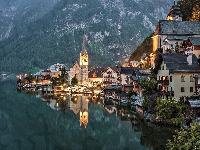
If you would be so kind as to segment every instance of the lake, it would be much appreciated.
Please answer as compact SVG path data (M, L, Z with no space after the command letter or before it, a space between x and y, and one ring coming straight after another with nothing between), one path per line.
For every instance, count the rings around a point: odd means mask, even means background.
M148 122L140 122L134 114L132 119L123 116L126 112L126 108L118 110L113 107L107 107L103 106L101 101L92 97L89 95L76 95L69 99L70 95L54 96L46 94L41 95L30 92L26 93L22 91L17 90L17 85L16 83L17 79L13 78L0 78L0 150L7 150L96 150L164 150L168 139L171 139L175 129L171 127L155 125ZM65 101L61 100L62 96Z

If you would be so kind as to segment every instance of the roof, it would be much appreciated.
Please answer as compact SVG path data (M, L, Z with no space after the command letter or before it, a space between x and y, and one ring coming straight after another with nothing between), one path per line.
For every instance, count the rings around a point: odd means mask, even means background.
M170 10L170 14L169 12L168 16L176 17L174 16L178 15L182 17L183 16L181 12L179 7L177 5L173 5L171 9Z
M124 84L124 87L133 87L133 84Z
M169 20L171 21L167 20L160 20L158 23L158 24L154 33L154 35L162 34L166 34L177 35L175 34L184 35L193 35L200 34L200 21L181 21Z
M162 41L169 40L182 40L180 41L186 40L190 37L188 36L179 36L169 35Z
M191 107L194 108L200 107L200 100L195 99L197 100L190 99L189 102Z
M198 63L197 58L193 53L192 58L192 64L190 65L188 65L187 58L189 56L182 54L174 54L164 53L166 54L161 54L162 59L166 65L166 66L170 73L177 72L196 72L194 73L200 72L200 67Z
M109 67L117 73L119 72L119 67L117 66L112 66L114 67Z
M200 45L200 37L189 37L190 41L192 44L193 45Z
M123 74L127 74L125 75L131 74L132 75L135 71L135 70L139 68L131 67L121 67L120 69L120 73Z
M104 72L108 72L107 71L109 68L113 70L114 72L119 73L120 71L119 67L117 66L111 66L113 67L108 67L108 68L104 70Z

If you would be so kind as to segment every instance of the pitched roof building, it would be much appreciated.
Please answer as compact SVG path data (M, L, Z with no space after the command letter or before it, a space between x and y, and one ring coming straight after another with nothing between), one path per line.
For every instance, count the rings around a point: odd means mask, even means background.
M189 56L181 54L172 54L166 53L160 55L160 63L155 67L158 68L157 78L158 82L158 90L166 94L173 96L177 99L178 99L183 96L191 96L195 94L196 90L195 82L194 81L194 77L200 73L200 67L198 63L197 58L194 54Z
M159 20L159 21L153 35L152 39L153 47L153 51L155 51L159 48L163 49L162 53L174 53L191 54L189 53L195 54L198 58L200 55L200 22L198 21L182 21L182 16L183 16L180 11L180 9L174 2L174 4L170 10L168 16L167 14L166 20ZM154 55L151 60L151 67L155 67L154 61L155 57Z

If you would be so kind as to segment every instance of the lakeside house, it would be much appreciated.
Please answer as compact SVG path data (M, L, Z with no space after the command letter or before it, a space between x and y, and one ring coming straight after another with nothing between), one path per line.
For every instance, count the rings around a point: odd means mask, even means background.
M198 63L197 58L194 54L192 55L174 54L165 53L160 55L160 63L156 66L158 71L157 73L158 89L160 91L166 96L173 96L176 100L180 99L180 97L185 96L189 97L193 95L194 95L197 90L195 84L194 80L195 81L194 77L198 75L200 72L200 66Z
M94 69L90 71L89 70L88 76L88 80L91 86L97 87L96 86L101 84L102 82L103 77L103 73L105 69L103 68L96 68Z

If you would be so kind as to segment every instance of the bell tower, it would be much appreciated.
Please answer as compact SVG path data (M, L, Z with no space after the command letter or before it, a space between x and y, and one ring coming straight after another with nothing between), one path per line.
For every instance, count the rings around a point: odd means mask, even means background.
M176 5L176 1L174 0L174 4L171 8L168 15L167 14L166 20L171 20L182 21L182 18L183 16L181 12L179 7Z
M86 47L86 36L85 31L83 37L82 49L80 53L80 59L79 63L80 67L80 84L85 84L83 85L87 84L88 78L88 72L89 74L88 67L88 61L89 57L88 54Z
M86 48L86 36L84 32L83 38L82 51L81 49L80 56L80 66L88 66L88 54Z

